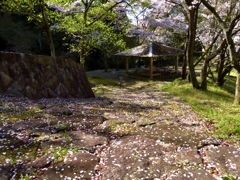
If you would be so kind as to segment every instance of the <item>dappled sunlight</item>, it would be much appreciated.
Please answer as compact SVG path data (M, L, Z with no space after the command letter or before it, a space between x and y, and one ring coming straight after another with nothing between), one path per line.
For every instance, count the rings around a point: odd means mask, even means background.
M207 126L200 116L193 111L192 107L179 98L159 89L165 84L161 81L144 81L134 78L133 82L129 79L121 85L109 83L93 84L93 90L97 93L97 97L89 99L61 98L32 100L4 95L0 95L0 109L1 113L0 132L2 146L0 146L0 163L7 177L28 177L33 178L53 177L57 179L113 179L124 178L139 179L144 178L155 179L166 179L172 177L200 177L203 173L206 178L215 176L219 178L224 175L222 170L227 167L233 175L240 174L237 170L231 168L240 166L231 157L218 166L211 157L211 151L206 147L215 146L222 150L226 142L213 136L211 132L211 127ZM228 145L231 153L237 156L240 150L235 144ZM217 106L214 101L201 101L201 105L208 106ZM234 128L228 124L225 124L228 128ZM233 115L238 108L232 110ZM2 170L0 177L4 176ZM14 172L9 171L14 168Z

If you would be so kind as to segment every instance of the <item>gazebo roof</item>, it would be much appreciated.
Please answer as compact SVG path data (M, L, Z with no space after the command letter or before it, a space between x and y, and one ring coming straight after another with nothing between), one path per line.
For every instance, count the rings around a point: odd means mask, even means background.
M144 44L122 52L115 54L115 56L123 56L127 57L131 56L136 57L155 57L170 56L183 55L184 53L185 52L181 49L176 48L153 42L148 43L150 44Z

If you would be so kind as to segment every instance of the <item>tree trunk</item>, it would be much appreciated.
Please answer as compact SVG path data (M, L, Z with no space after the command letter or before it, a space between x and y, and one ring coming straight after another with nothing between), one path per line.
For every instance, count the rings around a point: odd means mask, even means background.
M240 73L238 70L237 75L236 86L235 91L234 104L235 104L239 105L240 103Z
M228 31L224 33L227 40L228 48L230 57L230 61L233 63L234 67L237 71L237 77L235 91L234 104L238 104L239 106L240 102L240 66L239 61L236 56L237 55L234 42L231 35L230 35L229 31Z
M225 77L232 69L233 68L231 64L229 62L226 66L226 61L225 56L226 52L226 48L224 48L221 53L220 60L219 64L218 62L217 71L217 75L218 73L217 80L217 85L219 86L223 86L223 85L225 81L224 79Z
M51 53L51 57L55 58L54 59L56 58L55 49L52 37L50 30L50 25L49 27L48 19L45 9L44 4L44 0L39 0L41 9L43 24L44 31L46 32L50 48Z
M81 65L82 63L83 68L85 64L85 48L83 44L80 44L80 50L79 54L80 58L79 61ZM83 41L81 37L80 42L81 43Z
M191 80L193 88L199 89L200 88L199 84L197 80L195 71L194 64L193 54L195 41L196 35L197 24L198 10L198 5L195 5L197 6L193 8L189 8L189 22L188 37L188 41L186 55L189 69L190 75ZM186 0L186 2L189 7L192 6L192 1Z
M204 64L203 62L203 66L201 72L201 89L203 90L207 90L207 81L208 71L209 61L205 59Z
M229 65L226 67L225 68L222 72L222 73L218 75L217 84L219 86L223 86L225 81L224 79L226 75L230 72L231 72L232 68L233 68L232 65Z
M184 50L185 48L184 53L184 55L182 67L182 78L184 81L187 77L187 59L186 55L187 43L187 39L186 41L185 46Z

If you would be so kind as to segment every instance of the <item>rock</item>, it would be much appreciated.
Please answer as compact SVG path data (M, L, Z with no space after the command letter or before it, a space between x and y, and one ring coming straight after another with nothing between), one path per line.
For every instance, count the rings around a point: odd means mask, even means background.
M12 87L20 92L22 92L24 89L26 84L25 84L21 78L22 78L20 75L19 80L20 81L17 81L13 82L12 86L10 87Z
M33 99L39 98L39 96L36 90L29 86L26 86L24 90L23 89L23 93L25 96L30 98Z
M47 109L46 108L45 112L52 115L56 116L67 115L72 115L73 113L69 108L65 107L51 107Z
M179 126L176 124L168 124L164 122L160 123L154 124L150 126L147 126L141 127L134 133L145 137L146 137L158 139L166 143L172 143L178 146L187 148L189 147L196 148L202 143L199 143L205 139L210 139L208 134L205 134L197 133L191 129L184 126Z
M55 165L52 167L47 169L42 175L42 177L46 180L69 179L74 179L72 178L79 179L90 179L94 176L95 172L94 173L94 168L99 162L99 158L91 154L87 153L77 152L79 153L73 153L72 155L65 159L65 161Z
M172 180L184 180L188 179L205 180L203 179L208 180L215 180L217 179L213 176L215 175L210 174L203 169L197 168L189 167L185 169L180 171L181 170L177 171L176 171L171 174L170 174L168 178Z
M214 173L225 174L227 172L233 176L236 177L240 177L240 160L239 162L240 156L240 149L239 147L229 146L217 146L212 145L204 147L201 151L202 157L207 170L210 172ZM217 172L212 172L213 170Z
M57 94L59 97L68 98L69 97L69 93L67 88L65 87L66 86L61 83L59 83L59 84L56 88L55 90Z
M69 126L73 130L91 130L96 126L103 123L104 119L102 116L86 115L71 115L69 116L59 116L58 118L58 122L61 122L62 125L65 124Z
M0 179L3 180L7 180L11 179L11 178L14 174L13 167L9 166L0 166Z
M10 86L5 92L8 94L15 95L13 96L19 97L23 97L23 95L19 90L18 92L18 88L17 90L14 86Z
M81 147L81 148L90 150L95 147L99 145L106 145L107 143L108 142L106 137L100 136L93 134L88 134L83 132L75 131L74 131L66 133L71 137L72 141L72 144L76 147Z
M6 90L13 82L13 79L3 72L0 72L0 77L1 87L2 91Z
M177 152L176 153L175 159L175 163L178 163L184 165L184 164L196 166L202 164L202 159L198 152L198 149L194 148L178 148Z
M152 179L161 177L164 173L174 168L173 163L175 159L170 156L167 157L163 155L166 153L166 149L163 144L161 144L152 139L139 137L135 136L128 136L130 137L125 137L119 140L114 141L106 153L105 161L105 165L102 172L103 176L103 179L147 179Z
M31 163L32 167L37 168L43 168L49 165L53 162L53 154L48 154L44 155L40 157Z

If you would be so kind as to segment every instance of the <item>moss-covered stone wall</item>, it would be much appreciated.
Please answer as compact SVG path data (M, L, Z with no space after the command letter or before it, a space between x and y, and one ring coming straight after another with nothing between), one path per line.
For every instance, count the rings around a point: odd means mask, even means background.
M5 93L12 94L16 96L23 96L28 97L32 99L39 98L54 98L58 97L63 98L90 98L94 97L94 94L87 79L85 72L82 66L74 61L66 60L62 58L57 58L56 60L48 56L37 55L29 54L15 53L5 52L0 52L0 93Z

